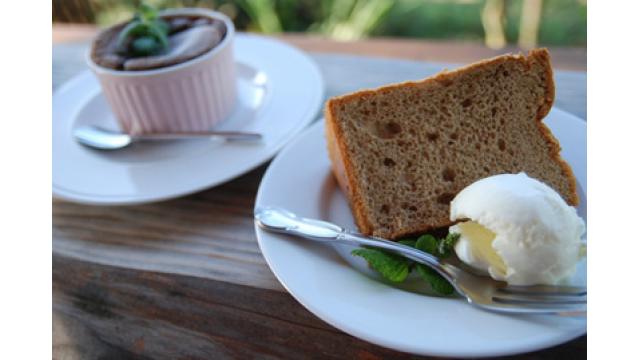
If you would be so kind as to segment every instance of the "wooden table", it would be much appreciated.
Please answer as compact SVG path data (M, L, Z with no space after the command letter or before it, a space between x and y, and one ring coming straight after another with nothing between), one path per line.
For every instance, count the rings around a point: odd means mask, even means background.
M342 332L321 321L295 301L277 281L267 266L258 248L253 230L252 211L257 188L266 165L221 186L178 199L147 205L108 207L81 205L53 199L53 355L58 359L113 358L353 358L357 359L416 358L411 356L364 342ZM327 96L394 81L422 77L444 67L439 64L313 53L327 84ZM557 105L584 118L586 114L586 73L557 71ZM54 39L59 41L53 52L53 88L84 68L82 57L87 42L59 44L60 34L68 30L54 27ZM516 357L521 359L582 358L586 356L586 335L561 346ZM310 51L344 46L326 40L308 39L298 36L283 38ZM371 48L371 41L349 45L350 54ZM395 44L398 53L413 51L421 42L404 42L407 50ZM567 68L580 68L580 61L571 63ZM438 58L452 63L461 59ZM465 53L467 57L474 58L477 53Z

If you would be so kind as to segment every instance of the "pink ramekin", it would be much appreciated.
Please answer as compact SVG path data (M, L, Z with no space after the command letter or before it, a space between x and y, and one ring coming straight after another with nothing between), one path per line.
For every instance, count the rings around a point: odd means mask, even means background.
M161 11L161 15L205 16L223 21L226 26L226 34L223 40L211 50L191 60L171 66L145 71L122 71L105 68L92 61L90 51L87 57L87 62L101 84L102 90L123 131L130 134L189 132L207 131L228 116L233 109L236 98L235 64L233 54L234 25L228 17L221 13L205 9L186 8Z

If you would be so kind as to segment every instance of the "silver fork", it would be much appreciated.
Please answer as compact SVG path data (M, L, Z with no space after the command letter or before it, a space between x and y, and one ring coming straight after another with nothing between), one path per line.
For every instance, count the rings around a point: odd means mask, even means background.
M551 313L570 314L586 313L587 295L586 288L569 286L509 286L505 283L483 276L472 274L415 248L379 238L371 237L348 231L334 224L324 221L300 217L289 211L275 207L257 207L254 213L255 222L260 228L269 231L293 235L327 244L334 243L375 247L393 252L430 267L439 273L450 282L458 293L467 299L469 303L486 310L498 312L528 314L532 313L545 314Z

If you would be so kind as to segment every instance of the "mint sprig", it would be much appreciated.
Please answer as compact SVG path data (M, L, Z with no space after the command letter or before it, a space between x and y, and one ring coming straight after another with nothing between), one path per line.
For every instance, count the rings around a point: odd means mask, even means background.
M429 234L426 234L419 237L416 243L415 248L422 251L426 252L435 256L438 256L438 249L439 241L433 236Z
M449 233L445 238L441 240L438 246L439 258L446 258L452 255L454 251L454 247L456 243L460 237L460 233Z
M393 282L401 282L405 280L409 273L409 260L401 256L387 252L383 250L372 248L360 248L352 251L352 255L363 257L370 265L386 279Z
M142 4L131 22L126 25L120 32L118 36L117 45L118 50L121 54L134 57L139 56L146 56L156 54L169 47L168 37L169 25L159 17L157 9L147 4Z
M452 285L437 272L425 265L417 263L394 253L379 249L366 247L353 250L352 255L363 257L368 262L370 266L388 280L396 283L403 282L414 267L421 278L425 280L431 287L433 291L441 295L450 295L454 293L454 289ZM453 252L453 248L460 235L454 233L450 233L443 239L437 239L433 235L427 234L421 236L417 239L404 239L397 241L404 245L413 247L417 249L428 253L441 259L450 256Z
M402 239L397 242L407 246L413 247L417 246L416 245L417 240L415 239Z
M434 270L425 265L421 264L416 264L416 268L418 273L423 279L429 283L432 289L435 292L442 295L450 295L454 293L454 287L445 279L438 273Z

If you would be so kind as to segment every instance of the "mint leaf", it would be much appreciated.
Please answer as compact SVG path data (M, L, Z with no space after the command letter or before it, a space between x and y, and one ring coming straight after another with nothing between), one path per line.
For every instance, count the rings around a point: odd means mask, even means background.
M397 242L407 246L413 247L415 248L417 239L402 239Z
M366 247L358 249L352 251L352 255L360 256L367 260L371 267L381 274L384 278L393 282L401 282L405 280L414 265L422 279L428 282L434 292L441 295L452 295L455 291L454 287L436 271L423 264L416 263L399 255L384 251L379 249ZM420 236L417 240L411 238L399 240L398 243L412 247L437 257L442 258L450 256L456 243L460 236L459 234L451 233L443 239L437 239L433 235L427 234Z
M143 56L150 55L158 51L161 45L152 37L148 37L140 37L134 40L131 45L131 49L132 53L138 56Z
M453 294L455 290L454 290L453 286L438 273L434 270L422 264L416 264L416 268L418 272L423 279L429 283L433 291L439 294L444 295L449 295Z
M438 240L433 236L429 234L426 234L419 237L416 243L415 247L419 250L426 252L437 257L438 253Z
M449 257L453 252L454 247L456 243L460 237L460 234L456 233L448 233L446 237L440 241L438 248L438 253L439 251L438 258L444 258Z
M149 21L153 20L157 17L158 13L157 9L151 5L146 3L142 3L139 8L138 10L138 14L143 21Z
M117 49L120 54L134 57L137 56L146 56L159 53L170 45L167 37L169 28L167 23L162 19L158 17L158 12L153 6L143 3L132 21L123 28L118 35L117 44Z
M370 248L360 248L352 251L350 254L364 258L370 265L374 269L382 275L386 279L393 282L401 282L405 280L409 273L409 261L401 256L389 253L382 250Z
M452 238L447 241L445 245L445 240L437 240L434 236L427 234L418 238L415 247L419 250L426 252L439 258L448 253L457 239ZM437 293L443 295L449 295L453 294L454 290L453 286L436 271L423 264L416 264L416 268L421 277L430 284L431 288Z

